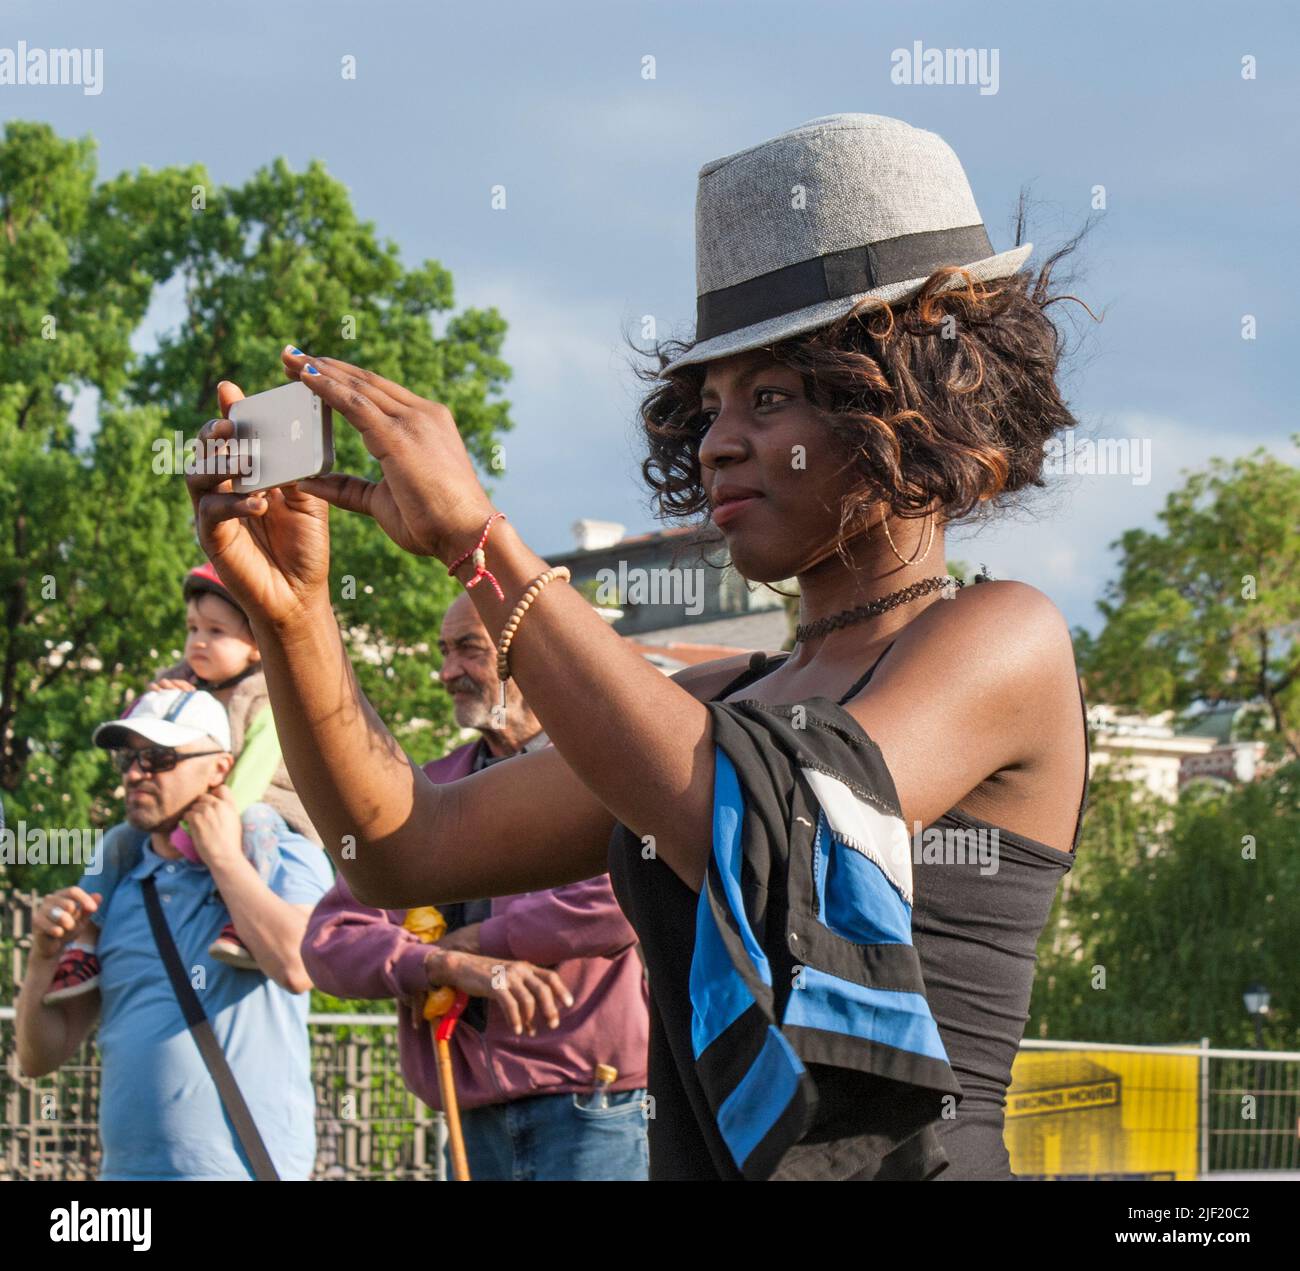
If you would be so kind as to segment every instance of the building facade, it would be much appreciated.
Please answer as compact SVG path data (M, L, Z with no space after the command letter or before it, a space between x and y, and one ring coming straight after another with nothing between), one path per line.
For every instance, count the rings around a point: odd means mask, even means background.
M569 567L573 584L600 609L614 611L607 614L616 632L659 650L677 645L710 646L722 657L735 650L780 651L791 634L783 597L767 587L749 583L730 566L722 534L711 526L703 530L683 528L625 537L622 524L581 519L574 525L575 549L547 556L551 564ZM781 591L794 593L794 582L775 584ZM689 655L682 664L701 659Z
M1119 761L1130 776L1170 803L1176 800L1188 783L1201 782L1225 788L1254 780L1267 771L1264 741L1233 739L1234 725L1250 707L1228 702L1178 717L1171 710L1152 715L1125 714L1112 705L1096 704L1089 709L1093 773L1101 765Z

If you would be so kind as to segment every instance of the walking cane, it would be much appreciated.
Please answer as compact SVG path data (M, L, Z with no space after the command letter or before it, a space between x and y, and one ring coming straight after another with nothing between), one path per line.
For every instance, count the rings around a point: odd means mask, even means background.
M444 1005L449 989L439 988L431 991L426 998L424 1014L429 1021L435 1044L440 1098L446 1120L455 1181L470 1181L470 1176L454 1081L449 1042L458 1020L468 1002L468 994L457 990L450 1006Z

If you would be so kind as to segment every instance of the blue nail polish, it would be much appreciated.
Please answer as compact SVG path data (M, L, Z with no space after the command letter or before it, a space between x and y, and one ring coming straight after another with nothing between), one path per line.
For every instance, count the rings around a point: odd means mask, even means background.
M309 365L305 368L308 374L317 375L320 373L315 367Z
M290 348L291 353L295 355L301 356L303 355L302 350L292 346Z

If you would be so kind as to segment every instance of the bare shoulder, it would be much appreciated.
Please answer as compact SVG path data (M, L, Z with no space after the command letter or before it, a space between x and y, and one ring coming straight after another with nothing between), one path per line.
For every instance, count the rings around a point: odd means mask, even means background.
M1074 668L1073 644L1069 626L1057 605L1042 590L1021 581L991 581L962 589L952 599L932 603L898 638L899 654L941 667L981 667L989 679L1025 683L1052 679ZM889 658L880 664L882 675L887 673Z
M927 617L933 611L945 616L948 623L969 626L974 633L984 629L1002 629L1002 634L1021 634L1028 639L1070 639L1070 629L1063 614L1048 594L1027 583L1009 581L986 582L964 587L946 604L934 604L926 613Z
M733 679L741 674L749 665L755 653L748 652L683 668L672 675L672 680L699 700L706 701L714 696ZM776 655L768 653L769 658Z
M869 684L849 705L859 720L887 736L912 735L898 741L924 748L937 735L960 736L970 743L973 779L967 789L1003 767L1042 763L1044 755L1073 744L1063 729L1071 713L1078 713L1077 675L1070 631L1062 613L1046 594L1030 585L1014 581L993 581L962 589L953 598L933 602L902 631Z
M930 604L901 631L871 680L845 707L883 754L892 775L905 822L926 825L983 789L985 801L967 811L1051 845L1068 845L1071 828L1062 824L1060 789L1075 780L1073 767L1083 759L1076 735L1082 724L1070 632L1061 612L1044 593L1026 584L1011 581L982 583ZM993 778L999 781L1002 802L987 795Z

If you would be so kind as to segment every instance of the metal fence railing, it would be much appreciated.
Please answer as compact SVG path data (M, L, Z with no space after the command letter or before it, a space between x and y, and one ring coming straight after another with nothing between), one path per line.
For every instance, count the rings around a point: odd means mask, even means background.
M1212 1049L1204 1040L1199 1047L1167 1047L1025 1039L1021 1046L1008 1095L1006 1135L1014 1172L1025 1177L1126 1176L1185 1178L1231 1174L1300 1174L1300 1052Z
M313 1177L320 1179L433 1180L442 1178L442 1117L412 1095L403 1082L398 1059L395 1016L350 1016L311 1014L309 1024L316 1103L317 1156ZM19 1179L91 1180L97 1176L99 1164L98 1114L99 1064L93 1036L59 1072L34 1080L19 1075L14 1047L13 1008L0 1008L0 1181Z
M316 1091L317 1154L314 1178L435 1180L442 1177L443 1118L409 1092L400 1074L395 1015L310 1014L309 1020L313 1078ZM30 942L30 912L37 894L0 891L0 1179L29 1178L76 1180L96 1178L99 1164L98 1105L100 1068L93 1035L58 1072L36 1080L21 1077L16 1060L13 1002Z
M1006 1137L1014 1172L1024 1177L1090 1177L1204 1178L1227 1174L1300 1175L1300 1052L1284 1052L1047 1041L1026 1039L1020 1050L1007 1099ZM443 1120L408 1091L400 1073L395 1015L311 1014L308 1018L316 1099L317 1160L313 1177L325 1179L441 1179ZM20 983L32 895L0 892L0 1178L92 1179L97 1175L99 1067L93 1036L60 1071L34 1081L18 1073L14 1041L13 989Z
M336 1179L442 1179L443 1118L411 1093L401 1077L396 1016L349 1016L314 1014L309 1016L313 1072L317 1098L317 1157L314 1177Z

